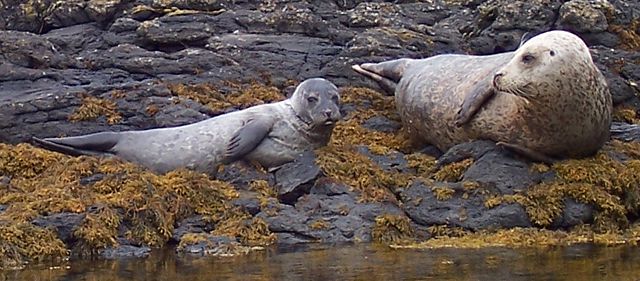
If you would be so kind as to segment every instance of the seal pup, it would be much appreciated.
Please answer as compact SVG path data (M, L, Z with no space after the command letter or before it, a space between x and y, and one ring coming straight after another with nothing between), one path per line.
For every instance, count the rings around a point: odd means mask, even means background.
M611 123L612 103L607 82L593 62L588 47L578 36L566 31L555 30L542 33L521 44L515 51L483 56L452 54L439 55L424 59L400 59L377 63L368 63L351 66L354 70L376 81L384 88L395 92L396 105L404 125L410 133L444 151L457 144L475 139L486 139L494 141L500 146L536 161L550 163L563 158L580 158L595 154L609 138L609 128Z
M48 149L71 155L114 155L146 167L158 173L164 173L179 168L184 168L215 175L218 165L230 163L241 159L256 162L266 168L271 169L291 161L299 154L307 150L312 150L326 145L330 139L335 123L341 119L339 108L340 97L337 87L332 83L322 78L312 78L304 81L298 85L290 98L277 102L259 105L217 116L191 124L175 127L115 132L102 132L79 136L57 138L33 139L36 144Z

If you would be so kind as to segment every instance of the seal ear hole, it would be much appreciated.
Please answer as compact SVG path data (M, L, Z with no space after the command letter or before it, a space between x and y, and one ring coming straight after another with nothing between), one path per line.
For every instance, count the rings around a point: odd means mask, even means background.
M551 56L555 56L555 52L552 50L551 49L549 53L550 55Z

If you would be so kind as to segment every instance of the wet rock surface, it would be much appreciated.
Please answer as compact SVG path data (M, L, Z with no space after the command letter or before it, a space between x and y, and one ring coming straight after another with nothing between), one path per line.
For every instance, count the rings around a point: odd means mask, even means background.
M341 87L366 87L382 92L378 85L351 70L351 64L401 58L422 58L444 53L485 54L514 50L526 32L531 36L549 29L562 28L580 35L591 48L594 60L607 78L615 105L632 113L630 117L618 117L612 128L612 138L635 143L640 137L637 114L640 110L640 4L635 1L559 1L551 0L517 1L498 0L480 1L373 2L357 1L114 1L41 1L3 1L0 6L0 141L9 144L28 142L32 136L43 137L176 126L191 123L234 110L233 105L215 109L198 96L183 96L174 85L214 85L204 95L228 94L234 91L230 83L244 85L255 82L288 92L295 83L311 77L323 76ZM417 149L419 155L431 155L437 159L435 170L439 170L468 161L455 180L417 179L404 186L390 184L391 201L367 202L354 188L331 177L315 161L317 155L310 152L275 171L263 171L245 163L233 163L219 173L217 178L233 185L239 192L232 205L265 222L280 244L319 242L370 242L379 217L386 215L409 218L415 230L441 225L472 230L537 226L524 205L511 201L487 204L488 197L517 195L536 185L558 179L554 170L535 171L532 163L497 147L491 141L473 141L441 152L431 146ZM217 227L202 216L191 216L175 222L169 235L172 242L181 243L186 234L199 234L201 239L183 248L184 253L225 254L242 245L237 239L209 233ZM398 173L409 178L424 176L411 167L410 153L392 150L382 153L364 145L356 145L356 150L385 172ZM568 198L548 227L564 229L593 221L599 211L595 206ZM64 243L73 244L73 234L85 214L62 212L38 216L30 222L36 226L53 229ZM364 120L361 127L380 133L397 133L401 127L399 121L387 116L378 115ZM151 248L124 241L121 245L102 250L103 257L147 256ZM95 116L81 120L71 118L87 101L89 97L102 100ZM271 198L253 187L256 181L263 181L276 192ZM81 179L85 185L102 180L102 174ZM343 111L352 111L370 105L345 105ZM2 204L0 214L7 213L11 205Z
M151 252L151 248L144 246L137 246L122 244L124 245L119 245L115 247L110 247L100 251L100 256L106 259L131 258L143 258L148 256Z

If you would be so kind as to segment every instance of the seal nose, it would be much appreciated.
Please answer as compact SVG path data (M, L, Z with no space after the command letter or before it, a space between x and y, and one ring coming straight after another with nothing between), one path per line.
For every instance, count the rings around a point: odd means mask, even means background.
M325 116L329 118L333 117L332 116L332 110L330 109L326 109L324 112Z
M495 88L498 84L497 84L501 78L504 74L500 72L499 72L495 74L493 78L493 84Z

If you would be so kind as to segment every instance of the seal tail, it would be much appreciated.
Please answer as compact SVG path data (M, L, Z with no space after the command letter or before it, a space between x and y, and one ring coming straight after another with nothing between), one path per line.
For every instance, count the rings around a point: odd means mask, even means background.
M352 67L355 71L368 77L377 82L385 90L391 93L394 93L398 82L402 77L408 64L410 59L403 58L379 63L366 63L358 65L353 65Z
M33 143L43 148L54 151L73 156L88 155L95 155L111 154L110 151L117 143L119 139L118 133L112 132L102 132L81 136L59 138L49 138L41 139L36 137L32 137Z

